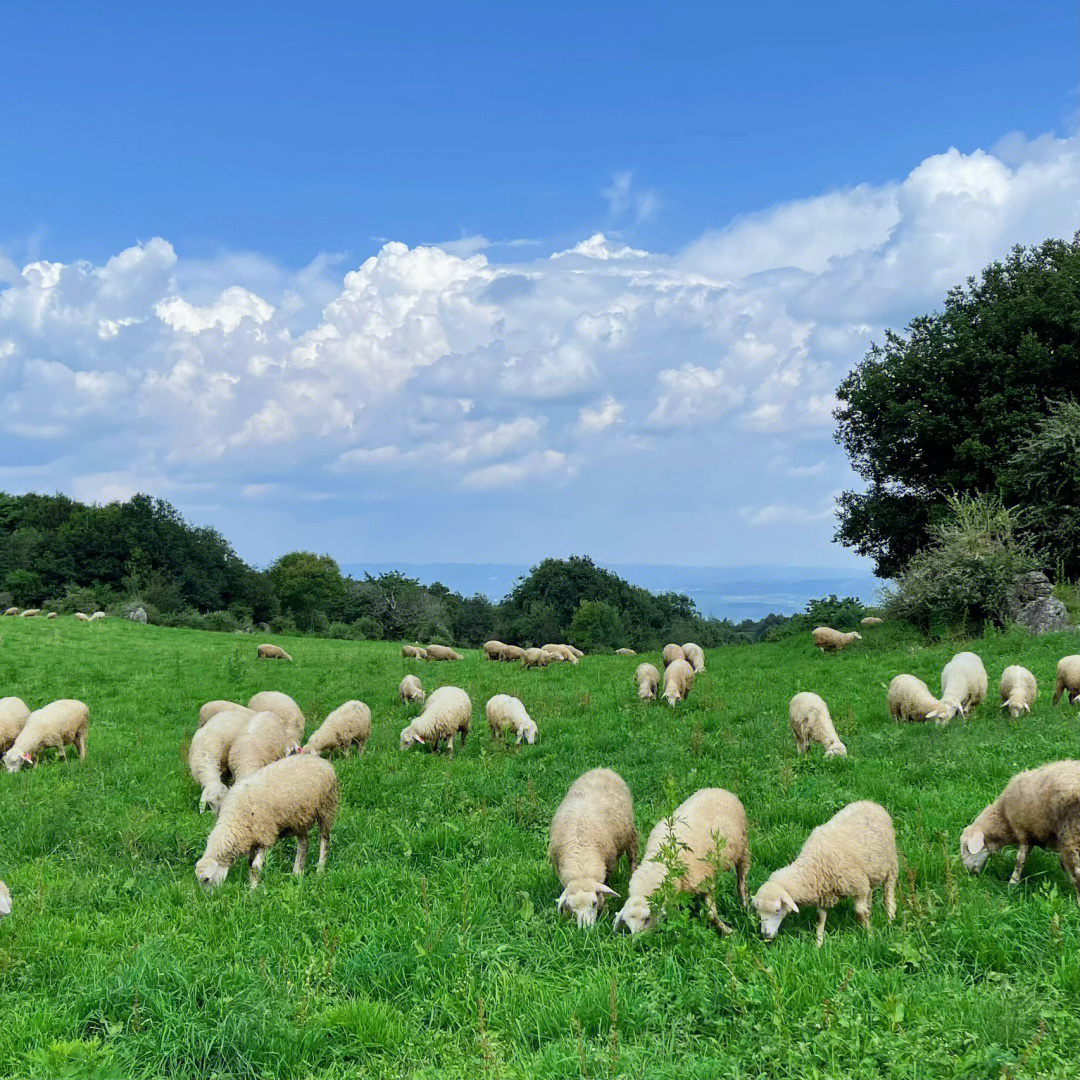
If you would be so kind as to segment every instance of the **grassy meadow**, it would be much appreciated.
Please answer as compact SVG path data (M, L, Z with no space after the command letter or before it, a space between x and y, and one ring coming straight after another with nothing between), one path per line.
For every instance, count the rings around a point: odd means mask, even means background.
M637 701L630 677L640 658L601 656L533 671L483 661L475 650L457 664L403 661L395 644L278 637L295 663L258 662L254 637L67 619L0 621L0 696L18 694L34 709L59 696L84 699L92 713L88 757L0 777L0 875L12 889L14 912L0 924L0 1075L46 1077L718 1077L1074 1077L1080 1067L1080 910L1054 852L1033 851L1022 884L1011 890L1012 851L993 857L981 879L964 872L956 850L960 831L1018 770L1078 753L1076 711L1050 705L1056 660L1078 649L1076 635L993 634L973 643L991 675L990 698L970 719L942 727L890 723L884 689L892 675L909 670L937 688L940 668L960 644L929 646L889 624L838 656L824 657L804 639L712 651L688 701L675 709ZM545 857L550 816L575 776L600 764L619 771L633 791L642 844L652 825L700 786L723 786L740 795L750 818L751 890L797 853L809 830L852 799L874 798L893 814L901 855L898 920L889 927L876 897L869 939L846 901L831 913L824 948L815 949L811 908L788 918L771 946L736 900L732 874L717 889L719 913L737 932L721 940L694 906L649 935L612 935L615 900L590 932L556 916L557 880ZM375 727L366 755L336 760L343 796L325 876L292 877L293 841L283 841L270 852L259 891L249 892L245 863L214 894L203 894L192 872L214 818L197 814L198 791L187 775L186 752L200 703L218 696L243 701L262 688L295 696L312 726L348 697L369 703ZM397 702L397 684L406 671L418 672L427 690L452 681L474 699L473 734L455 758L397 750L399 730L416 711ZM800 689L825 697L850 756L825 761L818 746L799 759L788 727L786 702ZM483 702L497 691L519 695L540 727L534 748L491 744L483 717ZM1032 668L1041 692L1031 717L1012 722L997 707L996 680L1014 661ZM628 869L621 863L611 884L624 894Z

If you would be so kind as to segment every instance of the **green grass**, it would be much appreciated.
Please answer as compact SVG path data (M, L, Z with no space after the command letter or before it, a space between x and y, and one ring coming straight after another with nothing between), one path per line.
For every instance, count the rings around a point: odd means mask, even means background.
M956 644L927 648L889 624L839 656L821 657L806 638L712 652L688 702L675 710L636 701L630 679L638 658L596 657L535 672L479 660L427 665L401 660L397 645L280 638L294 664L256 662L253 637L64 620L0 622L0 695L20 694L32 708L64 695L84 699L92 711L88 758L0 777L0 873L12 890L15 912L0 925L0 1076L348 1077L1075 1077L1080 1036L1080 910L1053 853L1035 851L1019 888L1007 888L1012 854L994 856L982 878L969 878L956 856L959 832L1017 770L1077 753L1077 716L1049 703L1056 659L1077 649L1076 635L993 635L974 643L991 675L991 697L972 719L942 728L889 722L884 689L892 675L909 670L933 686ZM575 776L599 764L618 769L633 790L640 834L701 785L727 786L744 800L751 823L751 889L796 854L809 830L852 799L878 799L894 816L901 853L900 913L890 928L876 900L873 939L862 933L847 901L830 915L825 947L815 950L812 910L787 918L775 944L765 945L727 878L717 896L721 915L737 932L721 941L701 915L639 938L611 934L612 908L590 932L556 916L557 881L545 858L551 814ZM213 895L204 895L192 873L213 818L200 815L184 758L200 702L217 696L243 700L261 688L293 694L313 723L346 698L360 697L372 707L375 728L366 755L337 761L343 796L326 876L291 877L292 841L282 841L269 855L260 891L249 893L243 866ZM456 758L396 750L408 711L397 702L396 686L406 670L417 670L427 687L453 681L474 698L474 734ZM823 694L849 751L848 759L798 758L787 724L786 701L803 688ZM520 750L490 745L481 709L488 695L504 691L520 696L540 726L538 744ZM996 678L1013 661L1033 669L1042 691L1030 718L1011 723L996 707ZM621 864L612 884L623 893L627 874Z

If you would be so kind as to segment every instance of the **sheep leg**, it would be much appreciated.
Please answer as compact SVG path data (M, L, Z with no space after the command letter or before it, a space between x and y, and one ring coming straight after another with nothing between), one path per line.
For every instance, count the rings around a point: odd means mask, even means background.
M737 887L738 894L744 907L749 904L747 881L749 866L749 858L747 857L736 865Z
M464 749L465 744L468 733L468 731L464 729L460 729L460 743L461 749ZM453 736L451 736L451 744L453 741Z
M249 877L249 884L251 889L256 889L259 884L259 876L265 860L266 848L259 846L250 862Z
M294 875L302 876L307 860L310 840L308 832L305 832L297 836L297 850L293 870Z
M886 911L887 917L890 922L894 920L896 911L896 900L895 895L897 879L897 872L892 870L885 880L883 890L883 898Z
M725 923L720 917L714 900L711 895L706 894L704 898L709 918L715 929L722 935L726 935L732 933L732 928Z
M868 936L872 936L871 915L872 894L868 893L854 898L854 907L856 915L860 923L867 932Z
M1017 851L1017 855L1014 870L1009 880L1009 885L1015 885L1019 883L1027 859L1030 851L1030 845L1026 843L1019 843Z
M820 906L817 911L816 944L819 948L823 946L825 931L825 926L828 914L828 907Z
M455 744L454 737L452 734L447 741L448 754L451 760L453 758L455 751Z
M87 749L87 730L84 726L78 733L76 737L76 747L80 760L85 760Z
M330 825L320 820L319 825L319 853L317 867L317 872L321 874L324 872L327 856L330 831Z

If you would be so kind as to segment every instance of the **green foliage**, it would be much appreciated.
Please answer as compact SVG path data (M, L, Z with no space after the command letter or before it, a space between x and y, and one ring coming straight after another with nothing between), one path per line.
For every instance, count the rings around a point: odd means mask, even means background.
M325 629L329 618L341 614L345 591L345 584L336 561L328 555L319 556L309 552L292 552L282 556L269 567L267 574L284 611L291 616L299 627L309 630Z
M812 630L820 626L827 626L845 632L858 627L861 619L869 613L868 609L859 599L851 597L840 598L831 593L828 597L809 601L804 612L776 622L766 631L765 640L776 641Z
M567 637L568 642L586 652L611 651L622 646L627 639L627 632L618 610L604 601L583 601L579 605L572 618Z

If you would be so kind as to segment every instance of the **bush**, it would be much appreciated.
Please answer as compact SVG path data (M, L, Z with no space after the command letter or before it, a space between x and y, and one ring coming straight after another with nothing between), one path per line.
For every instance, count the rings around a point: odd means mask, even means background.
M859 599L852 597L839 598L834 593L826 597L809 601L805 611L775 623L764 633L764 640L777 641L808 632L819 626L828 626L844 632L857 628L862 618L868 614L868 609Z
M382 626L377 619L371 616L362 616L354 621L353 626L355 630L355 636L361 640L382 640L384 636Z
M626 628L618 610L610 604L603 601L585 601L580 603L574 613L569 629L568 641L587 653L618 648L625 644L627 636Z
M271 632L275 634L292 635L297 633L297 628L295 622L290 615L279 615L271 617L269 624Z
M240 628L238 620L230 611L224 610L208 612L203 618L206 629L223 632L231 632Z
M326 632L326 636L332 639L345 640L355 639L357 635L354 625L345 622L335 621L330 624Z

